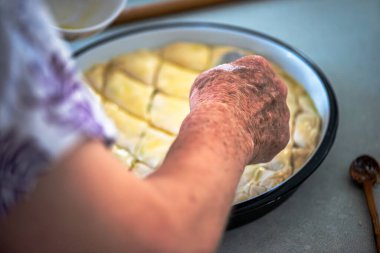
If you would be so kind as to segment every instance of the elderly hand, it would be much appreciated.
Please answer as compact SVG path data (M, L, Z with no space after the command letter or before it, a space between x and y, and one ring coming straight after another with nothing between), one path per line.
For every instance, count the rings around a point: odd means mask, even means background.
M289 111L286 104L287 88L283 82L277 77L271 67L269 62L260 56L246 56L231 63L218 66L203 73L195 80L190 95L190 106L192 112L203 113L211 116L218 115L218 123L229 122L230 126L228 130L224 129L226 138L239 138L235 143L240 144L234 148L246 153L248 163L255 163L268 162L279 152L285 147L289 139Z

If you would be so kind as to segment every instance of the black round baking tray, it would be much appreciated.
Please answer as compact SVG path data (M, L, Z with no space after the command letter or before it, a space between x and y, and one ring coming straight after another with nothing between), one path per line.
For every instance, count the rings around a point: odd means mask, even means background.
M139 33L163 29L178 28L213 28L241 33L247 36L251 36L260 37L275 43L293 53L314 71L323 85L328 97L329 105L329 119L325 134L320 145L314 154L298 172L282 183L270 190L258 196L234 205L231 211L227 229L231 229L243 225L256 219L264 215L278 206L286 200L299 186L305 180L318 168L329 152L334 142L338 126L338 109L336 97L330 83L318 66L302 53L282 41L265 34L252 30L234 26L222 24L199 22L180 22L178 23L167 23L145 26L121 32L93 42L75 51L73 56L77 57L91 49L98 46L116 39L123 37L135 35Z

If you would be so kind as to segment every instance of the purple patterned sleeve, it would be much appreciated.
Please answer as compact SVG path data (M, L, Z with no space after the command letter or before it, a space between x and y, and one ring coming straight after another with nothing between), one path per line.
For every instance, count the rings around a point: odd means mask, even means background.
M117 131L107 118L100 106L87 87L83 84L72 60L69 51L56 33L48 24L53 23L39 0L16 0L8 1L0 0L0 139L0 218L5 216L10 207L26 193L31 190L39 175L43 173L49 168L49 164L80 141L94 138L103 140L105 144L111 144Z

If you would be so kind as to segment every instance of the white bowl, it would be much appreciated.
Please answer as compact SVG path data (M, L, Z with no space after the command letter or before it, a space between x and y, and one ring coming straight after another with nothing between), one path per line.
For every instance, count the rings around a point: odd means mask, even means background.
M51 11L57 25L54 27L68 40L74 40L84 38L104 30L119 14L125 7L127 0L64 0L66 1L58 0L44 0Z
M311 97L322 119L321 135L318 145L314 152L302 167L298 171L283 182L266 192L262 194L235 205L231 214L230 227L243 224L264 214L280 204L309 176L317 169L328 153L334 141L338 124L338 111L336 99L331 86L326 78L319 68L301 53L282 42L267 35L251 30L225 25L205 23L176 23L174 24L163 24L140 28L120 33L93 43L79 50L75 54L80 69L84 70L96 63L105 62L121 54L143 48L156 48L175 41L190 41L214 44L223 44L251 50L278 64L304 87Z

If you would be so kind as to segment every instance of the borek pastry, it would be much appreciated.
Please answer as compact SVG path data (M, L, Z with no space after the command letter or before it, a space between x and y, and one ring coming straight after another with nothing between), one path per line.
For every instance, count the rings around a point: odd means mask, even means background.
M90 69L85 72L85 74L87 81L96 91L101 92L103 88L104 84L104 80L106 68L107 65L105 64L97 64L93 66Z
M189 112L189 95L192 84L200 72L207 68L223 63L233 61L240 57L251 54L250 51L230 46L218 45L208 45L190 42L178 42L156 49L139 50L116 57L107 63L97 64L84 73L86 78L111 119L113 119L119 131L119 136L113 149L115 154L133 173L142 178L150 174L160 165L173 142L183 120ZM275 72L288 86L287 104L290 111L290 140L287 146L269 163L251 165L246 167L239 183L235 198L236 203L261 194L285 180L301 168L312 154L318 143L320 133L321 119L311 99L305 90L277 64L271 63Z
M188 69L183 68L177 65L175 65L169 62L164 62L161 67L158 75L157 84L157 88L161 91L167 94L185 99L188 99L191 87L194 81L199 73Z
M111 100L127 111L142 118L147 119L148 117L148 109L153 91L153 87L148 86L130 77L129 77L119 70L112 70L107 75L107 82L105 87L104 96Z
M122 148L121 148L116 145L115 144L112 148L112 151L115 156L125 165L128 170L132 167L132 165L135 160L135 159L129 152Z
M137 176L137 177L142 179L146 177L153 172L155 170L145 164L141 163L142 162L138 162L134 164L131 170L131 172Z
M116 142L119 146L130 151L130 152L134 153L142 135L149 125L144 121L133 116L127 113L122 110L116 105L109 102L105 102L104 107L107 114L114 122L118 130L119 130Z
M150 117L152 124L169 132L172 134L177 134L181 125L182 121L183 121L190 111L188 102L184 100L178 98L167 96L159 92L153 98L151 109L150 112Z
M144 161L148 165L153 168L157 167L163 160L171 145L174 140L174 137L166 134L160 131L150 128L145 132L145 133L140 142L137 149L136 155L139 160Z
M113 61L113 66L120 69L132 77L144 83L152 86L161 60L155 53L145 50L139 50L134 52L117 57Z
M203 44L198 43L186 42L179 42L177 43L173 43L168 45L163 48L163 55L164 59L171 61L181 66L186 68L195 70L200 71L206 70L209 64L210 55L210 51L209 47Z

